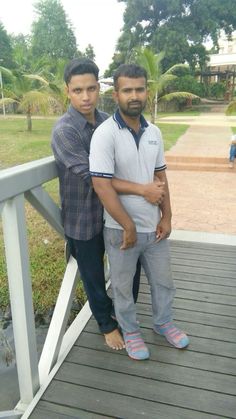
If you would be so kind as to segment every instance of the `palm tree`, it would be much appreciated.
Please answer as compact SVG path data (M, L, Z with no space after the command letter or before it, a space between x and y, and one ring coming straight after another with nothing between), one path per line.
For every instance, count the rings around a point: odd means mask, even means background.
M231 101L227 107L225 112L227 116L228 115L231 115L236 113L236 100L232 100L234 101Z
M178 77L174 73L179 69L186 69L186 64L177 64L173 66L164 73L162 73L161 66L161 62L164 57L164 53L155 54L151 49L147 48L140 48L136 50L137 55L136 59L137 63L144 67L146 69L148 76L148 86L149 92L148 101L148 105L151 115L151 122L155 123L157 118L157 107L159 102L163 101L168 102L178 98L192 99L199 97L189 92L173 92L167 93L167 88L173 80L174 80Z
M27 122L27 130L32 131L32 113L42 113L44 114L53 112L54 108L62 112L63 110L63 102L61 89L54 84L49 82L45 78L38 74L27 74L14 70L12 71L0 66L1 72L10 78L12 87L8 92L8 96L0 100L0 106L4 104L17 104L18 109L22 111L26 114Z

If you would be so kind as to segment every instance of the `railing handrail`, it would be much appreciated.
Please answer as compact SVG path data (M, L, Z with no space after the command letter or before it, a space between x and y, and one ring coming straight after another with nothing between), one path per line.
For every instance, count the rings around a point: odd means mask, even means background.
M54 157L50 156L45 158L44 158L12 167L0 170L0 202L2 202L28 190L47 182L57 177L57 170Z
M68 345L68 329L65 337L65 331L68 320L78 274L76 261L71 257L68 262L55 308L39 363L38 363L32 294L25 212L25 197L34 207L50 224L60 235L64 236L60 209L44 189L42 185L58 176L55 161L53 155L45 158L6 169L0 170L0 213L3 223L3 230L11 306L19 386L21 399L14 411L0 412L0 417L6 417L19 418L32 400L39 389L43 386L56 362L64 344Z

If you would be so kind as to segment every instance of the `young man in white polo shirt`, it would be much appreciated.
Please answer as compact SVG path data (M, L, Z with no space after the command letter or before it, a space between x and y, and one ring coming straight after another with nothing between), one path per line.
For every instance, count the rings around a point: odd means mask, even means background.
M101 124L94 134L91 145L90 158L90 170L95 190L105 208L105 226L104 233L106 249L110 260L112 285L116 316L122 330L127 352L131 358L139 360L149 358L149 351L141 336L139 325L136 319L136 312L132 294L132 282L138 257L140 259L151 288L154 327L154 331L165 336L172 345L178 348L185 348L189 342L188 337L172 323L172 304L175 293L175 288L171 273L169 245L167 239L171 231L171 210L163 146L160 130L154 125L147 122L141 114L146 104L147 96L147 73L143 68L134 64L124 64L118 68L114 76L114 98L118 105L118 109L114 115ZM133 182L144 184L156 178L165 184L165 193L162 199L154 205L146 201L140 196L122 193L118 194L112 185L112 176Z

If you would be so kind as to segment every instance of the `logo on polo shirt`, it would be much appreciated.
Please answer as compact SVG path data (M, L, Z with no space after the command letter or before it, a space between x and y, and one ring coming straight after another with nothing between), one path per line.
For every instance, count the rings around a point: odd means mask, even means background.
M156 140L148 140L148 144L153 145L157 145L158 143L158 141Z

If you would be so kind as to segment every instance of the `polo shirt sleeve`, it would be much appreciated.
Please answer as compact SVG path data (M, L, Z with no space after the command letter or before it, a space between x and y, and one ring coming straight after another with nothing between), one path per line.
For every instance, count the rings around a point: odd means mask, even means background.
M164 145L161 132L159 129L160 128L155 127L158 140L159 147L159 151L157 154L156 162L155 167L155 172L164 170L167 168L164 155Z
M89 160L90 166L90 175L93 177L112 178L114 174L114 162L115 158L114 147L114 136L112 130L112 128L108 122L110 120L106 121L97 128L93 135L91 143Z
M77 132L73 127L64 125L56 128L53 132L52 143L52 147L54 155L56 160L59 164L63 164L66 168L71 170L73 174L80 176L85 182L91 183L91 180L89 170L89 157L88 153L85 149L83 144Z

